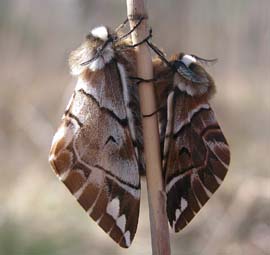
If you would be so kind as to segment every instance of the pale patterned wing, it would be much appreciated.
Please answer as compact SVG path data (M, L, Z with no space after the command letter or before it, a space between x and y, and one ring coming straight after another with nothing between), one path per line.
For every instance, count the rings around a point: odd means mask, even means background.
M184 228L192 219L208 200L221 184L227 172L230 160L229 146L217 122L213 111L208 103L206 98L197 98L189 96L176 89L173 95L174 99L172 133L167 139L170 139L167 156L165 154L165 179L167 198L167 213L170 225L177 232Z
M54 137L50 153L50 161L56 173L85 210L113 240L123 247L129 247L134 237L137 227L140 202L140 188L139 167L131 132L129 123L130 117L128 117L119 70L116 62L112 61L101 70L93 73L87 72L79 79L75 90L64 116L62 123Z

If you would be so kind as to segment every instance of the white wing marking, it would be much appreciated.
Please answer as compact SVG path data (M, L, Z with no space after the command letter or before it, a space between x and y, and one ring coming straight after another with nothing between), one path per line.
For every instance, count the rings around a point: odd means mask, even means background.
M106 212L110 215L111 215L116 221L119 215L120 209L120 202L119 198L115 197L117 198L115 198L108 203L106 210Z

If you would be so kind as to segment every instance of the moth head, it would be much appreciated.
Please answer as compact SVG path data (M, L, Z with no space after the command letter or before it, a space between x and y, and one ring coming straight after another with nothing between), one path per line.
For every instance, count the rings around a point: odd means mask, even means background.
M191 67L189 66L197 62L196 58L194 56L182 53L180 53L178 59L178 61L180 61L184 64L185 64L186 67Z
M114 56L113 44L116 37L107 27L103 26L99 26L91 30L91 32L87 35L84 43L77 49L70 54L69 62L72 74L77 75L81 74L84 70L88 69L94 72L103 68L106 64L110 62Z
M206 71L203 66L198 63L199 62L196 56L180 53L172 58L173 65L175 69L174 81L174 86L178 87L179 90L186 93L190 96L201 96L205 95L210 97L215 91L215 87L214 82L210 75Z

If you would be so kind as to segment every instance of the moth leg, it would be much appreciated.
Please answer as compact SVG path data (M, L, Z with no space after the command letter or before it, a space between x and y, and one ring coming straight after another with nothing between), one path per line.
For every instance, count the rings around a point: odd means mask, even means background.
M157 81L157 78L147 79L146 79L139 77L130 76L129 79L134 80L135 80L136 84L137 85L143 82L148 83ZM159 107L157 110L156 109L153 113L144 115L144 114L141 116L146 117L150 117L162 110L165 106L163 106Z
M117 39L116 41L119 41L127 37L128 36L139 27L142 22L145 18L144 17L140 17L138 21L135 25L130 31L118 38ZM116 31L123 27L128 21L128 17L124 22L124 23L119 26Z
M167 105L167 102L164 103L164 104L158 107L158 109L153 112L149 114L144 114L141 116L146 117L150 117L156 114L157 113L158 113L164 109L166 109ZM168 92L168 96L169 95L172 93L174 93L174 89L170 89Z
M162 110L166 108L166 105L162 105L164 106L161 106L156 110L153 112L149 114L144 114L142 115L144 118L151 117L156 114Z
M175 67L167 60L164 53L155 45L147 40L146 42L151 49L156 53L161 60L163 62L169 67L173 70L175 71Z
M125 50L127 48L134 48L146 42L147 44L148 42L148 41L152 36L152 29L150 29L149 32L148 36L141 41L135 44L131 45L124 45L124 46L119 49L121 50Z
M157 81L158 78L146 79L140 77L136 77L130 76L129 79L134 80L135 80L135 81L137 85L143 82L144 82L148 83ZM152 113L150 114L144 114L141 116L146 117L150 117L159 112L166 107L166 105L162 105L164 106L161 106L156 110Z
M148 83L157 81L157 78L147 79L146 79L139 77L130 76L129 79L134 80L137 85L143 82Z
M107 39L104 43L101 48L97 50L96 54L91 59L84 62L79 65L83 66L87 65L101 56L102 56L103 52L103 51L107 46L109 43L113 43L114 41L112 40L115 40L111 37Z

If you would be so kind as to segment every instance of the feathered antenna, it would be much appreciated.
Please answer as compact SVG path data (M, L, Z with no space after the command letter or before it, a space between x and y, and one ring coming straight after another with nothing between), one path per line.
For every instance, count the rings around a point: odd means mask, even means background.
M202 64L206 65L211 64L215 64L218 60L217 58L213 59L207 59L199 57L193 54L190 55L196 59L196 60Z

